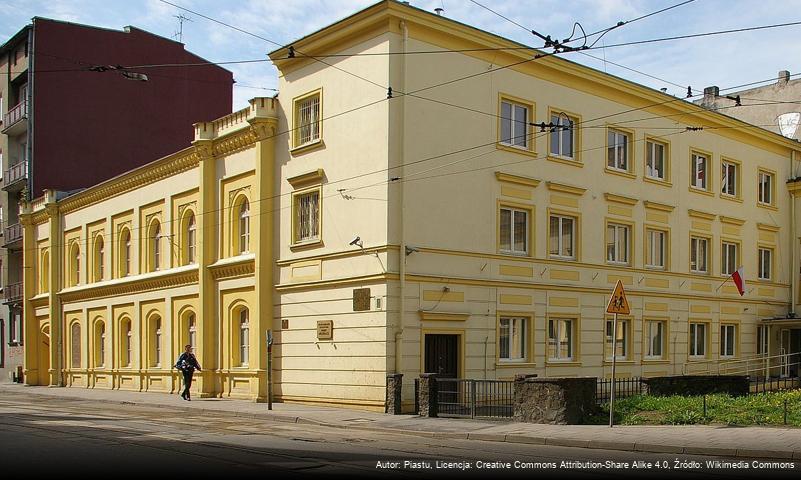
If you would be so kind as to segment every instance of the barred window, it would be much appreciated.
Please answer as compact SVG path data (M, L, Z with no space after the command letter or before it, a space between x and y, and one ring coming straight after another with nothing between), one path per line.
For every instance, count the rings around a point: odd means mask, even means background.
M317 141L320 137L320 95L316 94L299 101L296 107L296 137L297 141L295 146L300 146Z
M295 196L295 243L319 240L319 235L320 215L319 208L320 190L316 190L306 193L299 194Z

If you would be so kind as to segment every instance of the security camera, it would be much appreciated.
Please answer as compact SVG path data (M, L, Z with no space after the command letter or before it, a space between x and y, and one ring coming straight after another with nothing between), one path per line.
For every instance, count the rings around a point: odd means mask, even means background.
M352 246L357 245L360 247L362 247L363 243L358 235L356 238L352 240L352 241L348 244Z

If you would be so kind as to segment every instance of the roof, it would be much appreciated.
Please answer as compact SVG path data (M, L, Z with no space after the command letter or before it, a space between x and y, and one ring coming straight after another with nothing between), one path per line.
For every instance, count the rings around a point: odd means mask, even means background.
M295 50L311 56L327 49L341 48L340 40L346 37L345 30L349 28L365 28L392 15L405 19L415 20L427 27L441 30L445 33L468 38L471 43L507 50L503 53L522 59L541 52L541 50L475 27L396 0L382 0L374 4L269 53L269 57L275 62L303 61L303 55L288 59L288 47L293 46ZM712 121L730 129L749 127L747 134L775 147L801 151L801 144L769 130L756 126L720 112L711 111L691 102L627 79L551 54L536 63L540 66L547 66L598 83L605 83L620 92L651 101L656 105L671 108ZM281 71L281 63L275 63ZM481 55L478 53L466 53L470 55ZM374 17L374 22L370 23L370 17Z
M29 24L24 27L15 34L8 40L0 46L0 55L1 55L12 49L16 47L24 36L27 41L27 31L33 26Z

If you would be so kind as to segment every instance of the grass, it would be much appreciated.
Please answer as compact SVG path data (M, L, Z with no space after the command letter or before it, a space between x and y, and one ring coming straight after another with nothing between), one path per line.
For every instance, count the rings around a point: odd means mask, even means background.
M801 427L801 389L788 391L761 393L738 397L721 394L707 395L707 410L704 416L703 396L674 396L666 397L644 396L633 396L615 401L615 423L623 425L676 425L699 424L750 425L777 425L784 426L784 405L787 400L787 425ZM597 424L608 423L609 405L604 403L600 412L588 423Z

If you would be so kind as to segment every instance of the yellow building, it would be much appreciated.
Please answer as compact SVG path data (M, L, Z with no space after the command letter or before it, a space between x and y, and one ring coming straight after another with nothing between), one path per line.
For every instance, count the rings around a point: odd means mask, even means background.
M404 373L404 403L412 404L411 380L424 370L468 378L510 378L521 372L551 376L610 375L612 329L603 311L614 283L623 281L633 311L619 323L618 373L624 376L651 376L704 370L764 356L801 351L801 323L792 316L797 295L798 241L794 182L800 144L682 100L554 56L536 58L519 44L397 2L383 1L270 54L280 71L279 98L254 98L248 108L212 122L196 124L194 146L64 199L51 191L25 207L26 383L175 392L179 376L170 367L186 342L195 345L203 371L196 387L200 395L266 399L266 333L274 333L274 389L277 401L328 403L383 410L386 373ZM742 298L727 277L742 264L748 284ZM540 132L539 123L558 125Z

